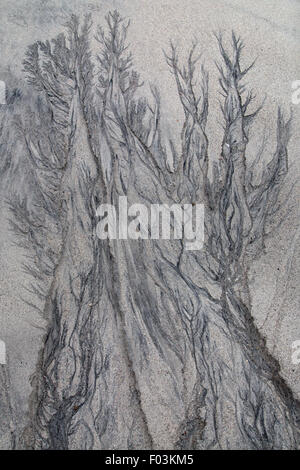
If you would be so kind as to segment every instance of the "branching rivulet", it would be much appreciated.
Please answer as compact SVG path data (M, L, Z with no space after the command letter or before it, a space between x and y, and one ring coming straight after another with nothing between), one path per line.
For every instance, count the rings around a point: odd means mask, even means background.
M85 17L82 27L74 16L67 25L67 35L61 34L51 42L37 43L29 47L24 64L30 83L45 97L53 134L41 129L31 133L20 121L20 127L35 173L41 199L37 213L29 213L24 201L12 201L15 229L35 258L34 267L28 267L35 279L32 290L46 300L43 313L48 321L47 332L37 368L31 401L31 423L24 432L23 442L29 447L66 449L83 448L117 449L176 448L186 449L209 448L290 449L299 446L299 404L279 374L279 365L270 355L251 315L247 269L253 253L261 249L266 228L287 171L287 150L290 124L278 110L277 145L273 158L265 167L259 185L255 185L246 158L249 129L258 112L248 113L251 92L244 100L242 80L251 67L241 71L240 60L243 43L233 33L231 55L225 49L221 37L217 37L223 64L218 66L223 95L224 136L219 162L210 162L206 124L208 113L208 74L202 66L200 86L196 86L197 68L196 43L192 48L185 65L181 65L176 49L172 44L166 59L175 79L184 114L179 155L172 141L173 169L169 163L162 133L159 92L152 86L152 102L137 97L136 91L141 85L126 44L127 25L116 12L108 14L106 32L99 28L96 37L99 52L94 65L90 49L91 18ZM98 240L96 234L96 209L100 202L117 205L119 196L127 196L128 204L187 203L205 203L206 236L204 248L199 252L186 251L182 240ZM51 286L45 293L40 285L46 275L51 279ZM53 251L48 239L60 248Z

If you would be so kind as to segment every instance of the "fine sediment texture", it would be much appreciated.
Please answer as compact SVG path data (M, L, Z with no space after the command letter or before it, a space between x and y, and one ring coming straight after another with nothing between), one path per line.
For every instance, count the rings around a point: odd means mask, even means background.
M0 365L1 446L5 448L59 449L299 449L300 404L281 375L279 362L272 355L253 318L248 274L253 262L263 253L267 236L284 216L281 201L288 174L288 149L292 121L287 110L277 109L276 140L271 156L258 147L256 159L246 160L247 148L251 139L251 127L260 117L261 103L256 104L245 78L255 64L247 64L247 45L235 33L211 35L219 49L216 72L219 78L223 130L220 156L211 155L206 128L209 111L209 75L201 58L201 44L193 43L185 60L172 42L165 52L166 66L172 74L184 115L180 136L165 138L162 114L162 99L156 86L146 90L133 66L127 42L128 21L112 10L97 29L90 14L80 18L72 14L59 36L34 43L27 48L24 63L27 87L10 87L7 98L10 104L1 114L1 175L4 188L17 181L19 188L2 203L9 217L12 241L25 253L24 269L28 280L26 302L44 322L45 331L31 385L28 415L20 420L10 398L9 366ZM98 205L113 204L118 213L118 201L126 195L128 204L142 204L150 210L151 204L205 204L205 241L202 250L188 251L184 240L122 239L100 240L96 233ZM141 230L137 219L136 232Z

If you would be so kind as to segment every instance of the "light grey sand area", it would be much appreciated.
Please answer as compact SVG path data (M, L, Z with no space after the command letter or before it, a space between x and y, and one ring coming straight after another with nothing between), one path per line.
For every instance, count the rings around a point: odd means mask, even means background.
M210 449L300 449L300 363L299 222L300 2L295 0L121 0L117 1L75 0L0 0L0 194L0 449L158 449L185 450ZM204 244L200 250L187 250L183 239L99 239L96 229L99 219L97 209L102 203L117 207L120 196L149 210L154 204L204 206Z

